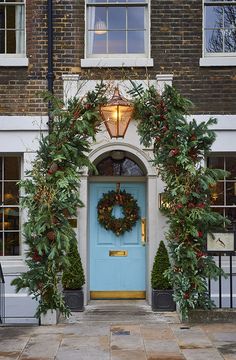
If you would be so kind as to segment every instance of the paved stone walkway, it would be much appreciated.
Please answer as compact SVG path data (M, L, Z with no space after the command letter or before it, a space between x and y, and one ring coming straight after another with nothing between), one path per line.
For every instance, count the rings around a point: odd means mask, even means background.
M68 320L62 319L58 326L40 326L0 327L0 360L113 360L229 360L236 359L236 324L216 324L187 326L180 323L176 313L153 313L144 301L112 301L95 301L86 307L85 313L75 313Z

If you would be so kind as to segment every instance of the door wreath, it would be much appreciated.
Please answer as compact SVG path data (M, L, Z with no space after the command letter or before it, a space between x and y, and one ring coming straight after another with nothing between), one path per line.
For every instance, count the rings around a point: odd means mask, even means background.
M140 218L139 214L140 210L137 202L130 193L128 193L124 190L118 192L113 190L103 194L97 205L97 210L98 220L99 224L107 230L114 231L115 235L119 236L123 234L127 231L131 231L133 227ZM122 210L123 217L117 218L112 214L114 206L121 206Z

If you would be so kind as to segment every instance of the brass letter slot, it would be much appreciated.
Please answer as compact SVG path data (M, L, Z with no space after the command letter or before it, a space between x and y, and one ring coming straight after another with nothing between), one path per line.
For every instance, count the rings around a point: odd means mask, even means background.
M128 251L124 250L110 250L109 252L109 256L118 257L123 257L128 256Z

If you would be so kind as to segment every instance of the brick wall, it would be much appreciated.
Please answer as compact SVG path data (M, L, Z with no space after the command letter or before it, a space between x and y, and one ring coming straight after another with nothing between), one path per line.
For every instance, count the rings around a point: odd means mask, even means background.
M225 114L236 113L236 103L235 99L236 87L236 67L213 67L207 68L199 67L199 59L202 53L202 2L198 0L153 0L151 8L151 55L154 59L154 67L148 70L149 76L154 79L157 74L174 73L174 85L180 89L183 94L191 99L195 105L195 113L212 113ZM27 55L29 59L29 68L0 68L0 114L45 114L47 109L38 92L47 89L47 4L46 0L33 1L27 0ZM80 69L80 59L84 57L84 2L80 0L54 0L54 47L55 93L62 97L62 83L61 74L66 73L79 73L86 77ZM118 78L122 76L120 69L105 70L97 69L91 69L90 77L94 78L109 77ZM145 78L146 74L146 69L135 69L133 77ZM130 73L128 69L124 72Z

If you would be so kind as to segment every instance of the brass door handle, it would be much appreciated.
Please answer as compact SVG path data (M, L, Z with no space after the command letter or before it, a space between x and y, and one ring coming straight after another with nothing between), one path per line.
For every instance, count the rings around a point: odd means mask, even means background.
M141 242L144 247L146 243L146 218L141 218Z

